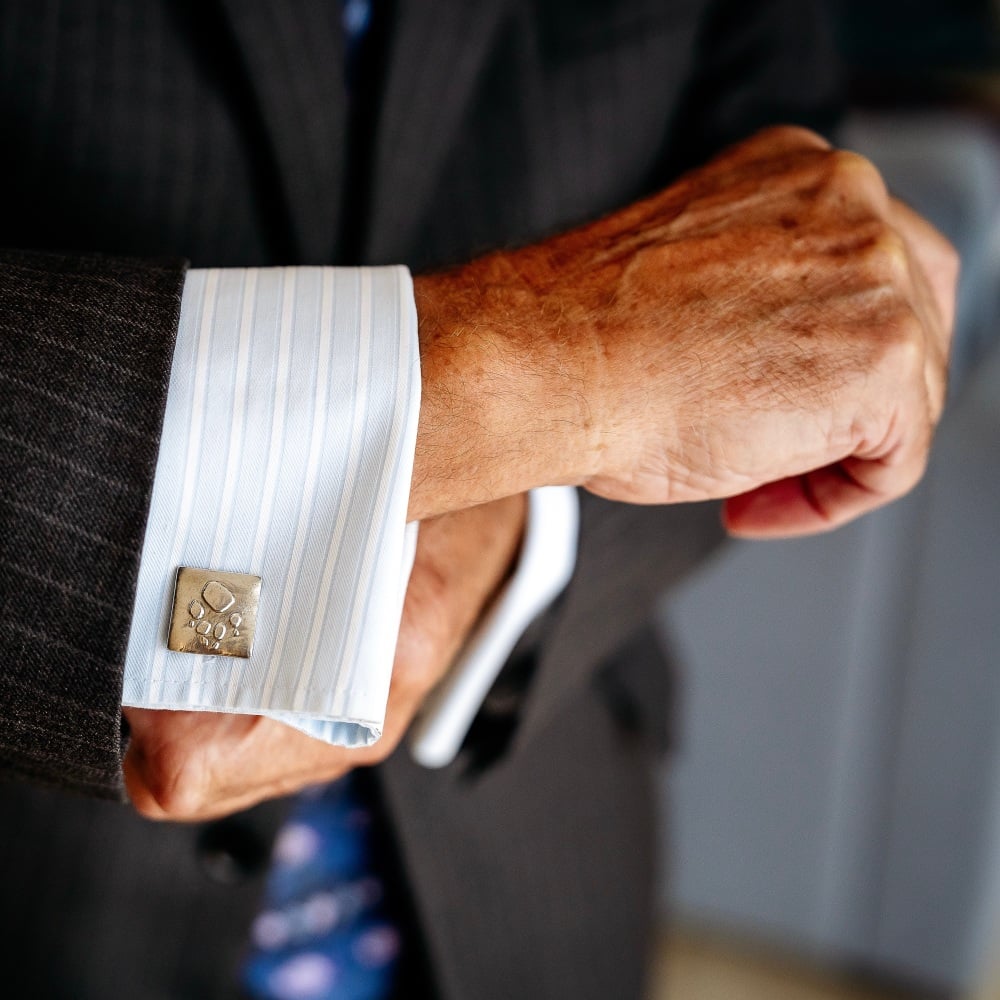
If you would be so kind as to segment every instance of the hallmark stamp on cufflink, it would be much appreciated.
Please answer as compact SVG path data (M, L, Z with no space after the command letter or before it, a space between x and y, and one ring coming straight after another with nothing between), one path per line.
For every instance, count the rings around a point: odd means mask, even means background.
M186 567L180 567L177 572L167 646L171 651L248 658L252 650L261 582L257 576Z

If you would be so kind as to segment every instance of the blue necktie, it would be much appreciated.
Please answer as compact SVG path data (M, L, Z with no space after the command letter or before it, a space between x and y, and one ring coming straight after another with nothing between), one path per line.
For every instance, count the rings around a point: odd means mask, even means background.
M249 995L260 1000L381 1000L391 995L400 947L399 933L387 912L372 833L373 816L358 794L356 779L351 776L300 796L293 814L276 841L262 909L253 924L250 954L244 966L243 981Z

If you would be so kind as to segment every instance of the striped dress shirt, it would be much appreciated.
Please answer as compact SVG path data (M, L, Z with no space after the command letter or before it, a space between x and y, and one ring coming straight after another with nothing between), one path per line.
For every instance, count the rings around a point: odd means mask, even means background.
M124 705L243 712L275 717L324 740L349 746L368 745L380 736L415 528L406 528L405 520L416 435L420 382L415 310L409 273L399 267L194 270L187 278L125 668ZM178 565L254 574L262 579L254 649L249 660L168 651L164 639Z

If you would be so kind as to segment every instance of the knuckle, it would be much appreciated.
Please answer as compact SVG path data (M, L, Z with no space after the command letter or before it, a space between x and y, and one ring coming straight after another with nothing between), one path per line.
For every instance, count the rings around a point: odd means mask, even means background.
M827 150L831 148L829 142L817 133L803 126L791 125L775 125L764 129L757 133L757 139L768 146L783 150Z
M947 402L948 393L947 378L934 379L928 386L928 399L931 424L935 425L940 421Z
M936 426L940 420L947 404L949 392L949 358L946 352L935 351L932 346L928 352L925 376L925 389L931 427Z
M885 325L885 334L881 339L882 349L881 353L883 365L894 377L900 386L912 385L918 378L923 384L926 358L926 349L923 325L910 308L903 308Z
M879 284L897 289L904 287L909 282L909 257L906 244L902 236L889 225L881 224L863 255L864 265L873 279Z
M150 800L144 799L137 800L133 799L132 806L137 813L146 819L150 820L159 821L166 820L170 818Z
M764 128L723 151L717 159L723 162L744 164L758 162L766 162L773 159L799 154L813 154L825 152L830 148L829 143L819 135L804 127L791 125L777 125Z
M942 236L939 251L939 266L951 285L956 285L961 268L961 260L958 251L950 241Z
M889 194L881 174L871 161L859 154L849 150L834 150L829 157L830 184L836 192L865 198L878 207L880 211L887 208L889 201Z
M958 251L952 242L942 234L936 232L939 244L939 248L942 264L951 268L957 273L960 268L960 256Z
M175 751L166 751L158 754L148 763L144 776L150 797L166 819L184 819L197 817L207 804L207 789L202 769L193 762L189 754Z
M843 149L838 149L831 152L830 158L835 176L841 178L850 183L878 182L882 183L881 175L873 163L861 154L851 150Z

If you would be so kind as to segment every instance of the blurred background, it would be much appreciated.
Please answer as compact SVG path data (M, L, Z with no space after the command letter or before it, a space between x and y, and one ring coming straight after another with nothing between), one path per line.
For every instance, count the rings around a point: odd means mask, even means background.
M664 631L684 668L679 745L661 784L669 822L660 899L672 922L661 949L665 971L655 996L681 1000L895 1000L902 998L1000 998L1000 2L996 0L830 0L848 70L852 108L841 143L865 154L881 168L891 188L939 226L959 248L963 264L950 402L925 481L907 500L829 537L782 543L734 544L661 608Z

